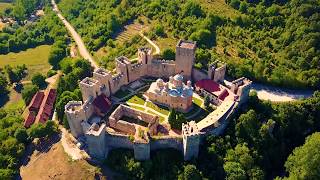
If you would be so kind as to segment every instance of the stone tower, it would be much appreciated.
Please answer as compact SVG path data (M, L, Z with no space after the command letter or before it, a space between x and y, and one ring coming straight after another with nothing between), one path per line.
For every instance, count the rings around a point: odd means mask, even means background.
M176 63L175 69L175 73L177 74L183 72L182 74L183 74L186 80L190 80L191 78L192 70L195 59L196 42L181 40L180 39L177 45L176 44L176 48L175 65Z
M152 54L152 49L147 47L141 47L143 48L139 48L138 51L138 62L144 64L151 64L152 62L153 57Z
M239 104L241 104L247 101L249 96L249 94L251 87L252 81L244 77L242 77L236 80L232 81L231 90L233 92L237 95L238 95Z
M93 99L100 94L100 91L98 81L94 79L87 77L80 82L80 88L82 93L82 97L84 102L90 99L91 98Z
M116 69L118 73L120 73L124 75L125 81L127 83L129 83L129 69L128 69L130 64L131 64L130 60L126 57L125 56L121 56L116 58Z
M196 121L191 121L184 124L182 124L183 143L183 150L184 160L191 160L192 158L196 158L198 157L200 141L200 137L201 133L199 131L196 123L194 122Z
M112 76L110 72L104 69L100 68L99 68L93 72L93 78L97 80L98 80L100 91L100 92L105 94L106 96L110 96L111 94L110 86L110 82L109 82L112 78Z
M227 64L218 62L213 64L208 67L208 79L214 80L216 82L222 82L224 80L225 76L226 69L226 65Z
M105 127L106 129L106 125L107 124L103 123L100 125L95 123L91 125L91 126L85 134L86 140L88 146L89 154L93 157L100 159L104 159L107 155L106 142L105 135L106 137Z
M86 120L86 115L82 105L82 102L80 101L69 101L65 107L65 113L67 117L68 122L70 127L71 132L74 137L78 137L83 134L83 130L81 124L82 121Z

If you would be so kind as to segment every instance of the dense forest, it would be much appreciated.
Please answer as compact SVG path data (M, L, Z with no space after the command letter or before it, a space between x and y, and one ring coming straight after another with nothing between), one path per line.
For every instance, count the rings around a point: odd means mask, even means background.
M152 1L114 0L110 1L86 0L61 0L59 6L65 16L76 28L81 35L90 50L95 51L106 44L108 40L113 38L124 25L141 16L146 16L149 20L161 22L161 25L168 37L196 40L199 47L196 66L200 68L206 68L209 63L218 59L227 62L229 66L228 75L235 77L246 76L254 80L280 86L295 88L320 88L320 82L320 43L320 20L320 5L318 0L266 1L251 1L227 0L225 5L235 9L235 17L229 17L224 14L217 14L210 5L210 1L200 3L191 0L183 1L160 0Z
M305 100L290 103L272 104L269 102L259 100L254 92L250 96L249 105L243 109L231 120L226 132L220 137L207 136L205 143L201 146L199 158L189 162L184 162L181 153L174 150L162 150L154 152L151 156L151 160L141 162L134 160L132 151L122 149L111 151L105 162L110 167L119 172L126 178L133 179L179 179L183 180L192 179L230 179L234 180L245 179L269 179L278 177L278 179L286 179L285 175L290 179L319 179L319 153L319 133L312 134L320 130L320 123L318 117L320 117L320 92L316 92L312 98ZM312 135L305 141L305 138L309 135Z

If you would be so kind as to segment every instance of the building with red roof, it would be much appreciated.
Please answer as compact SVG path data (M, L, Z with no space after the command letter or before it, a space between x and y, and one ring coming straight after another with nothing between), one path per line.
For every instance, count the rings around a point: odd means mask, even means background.
M200 80L195 83L195 88L196 92L203 96L208 96L213 103L217 105L220 105L222 101L224 101L227 96L228 98L229 94L227 88L212 80L208 79L202 79L204 80Z

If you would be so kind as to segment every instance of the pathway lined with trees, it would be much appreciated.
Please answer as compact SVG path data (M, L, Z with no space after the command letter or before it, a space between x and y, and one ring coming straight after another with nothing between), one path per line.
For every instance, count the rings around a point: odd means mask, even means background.
M57 16L61 19L63 23L70 33L76 43L79 50L80 55L85 59L89 61L94 68L95 69L99 68L98 67L97 63L96 63L87 49L81 37L72 26L62 15L60 12L56 3L54 0L51 1L53 7L53 11L56 12Z

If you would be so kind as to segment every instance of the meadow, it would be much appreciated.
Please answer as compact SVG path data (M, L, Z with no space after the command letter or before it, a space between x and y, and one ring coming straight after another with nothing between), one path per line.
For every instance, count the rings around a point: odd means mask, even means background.
M49 45L42 45L35 48L26 50L27 51L22 51L18 53L11 53L4 55L0 55L0 68L2 68L6 65L16 66L19 65L24 64L27 66L28 70L28 75L23 79L26 80L30 80L35 73L39 72L45 75L46 75L47 71L51 68L50 64L48 63L48 59L51 46Z

